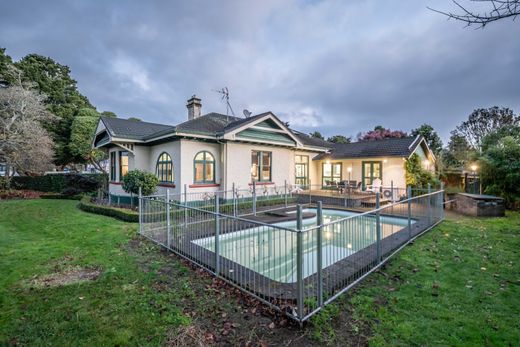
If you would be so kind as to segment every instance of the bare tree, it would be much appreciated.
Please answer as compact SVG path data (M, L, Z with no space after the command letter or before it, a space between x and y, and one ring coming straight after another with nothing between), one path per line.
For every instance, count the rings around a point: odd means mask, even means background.
M461 5L459 1L453 0L454 4L461 10L461 13L455 13L442 11L428 7L431 10L444 15L450 19L454 19L466 23L466 26L477 25L478 28L482 28L492 22L502 19L512 17L513 21L520 13L520 0L469 0L476 3L484 3L490 6L488 9L481 12L475 11L470 9L465 6Z
M42 122L47 122L52 120L54 116L47 111L43 103L45 97L22 83L20 74L18 74L17 82L7 87L0 87L0 158L6 161L8 167L15 168L18 172L31 175L38 174L52 167L53 152L52 141L47 132L42 126Z

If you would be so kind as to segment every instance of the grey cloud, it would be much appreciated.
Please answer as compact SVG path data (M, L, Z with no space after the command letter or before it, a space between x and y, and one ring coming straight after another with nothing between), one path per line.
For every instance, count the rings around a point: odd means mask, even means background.
M302 130L311 131L315 126L328 135L339 133L353 135L379 124L392 128L408 130L425 122L432 123L446 139L450 130L475 108L496 105L510 106L520 112L519 90L520 24L510 21L496 23L483 30L463 29L459 23L449 22L425 8L432 1L293 1L284 2L204 1L175 2L167 1L140 2L136 1L104 2L82 1L43 2L37 1L4 2L0 4L0 43L16 59L33 52L50 56L71 68L80 88L100 110L111 110L123 116L137 116L150 121L176 123L185 119L185 100L195 92L202 97L204 111L226 111L213 89L228 86L235 111L239 114L244 107L256 112L271 110ZM449 1L435 1L437 7L451 6Z

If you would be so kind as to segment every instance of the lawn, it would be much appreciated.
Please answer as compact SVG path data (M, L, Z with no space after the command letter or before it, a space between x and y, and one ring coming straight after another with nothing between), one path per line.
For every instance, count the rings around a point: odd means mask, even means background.
M510 213L507 218L493 219L451 218L409 246L354 291L343 296L300 330L282 317L270 315L269 310L200 271L190 267L176 257L160 250L136 235L137 225L83 212L76 208L77 201L55 200L19 200L0 203L0 345L96 345L196 345L201 343L284 345L396 345L515 345L520 339L520 213ZM92 278L83 278L66 286L52 279L68 280L66 275L77 271L97 274Z

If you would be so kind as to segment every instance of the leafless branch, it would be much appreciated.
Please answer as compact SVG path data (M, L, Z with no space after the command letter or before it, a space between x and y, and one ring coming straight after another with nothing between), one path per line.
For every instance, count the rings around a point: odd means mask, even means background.
M488 24L495 21L507 18L513 18L514 21L519 14L520 16L520 0L469 0L478 3L488 3L490 7L488 11L479 12L471 10L464 6L458 1L452 0L457 7L463 12L459 13L447 12L428 7L428 9L446 16L450 19L452 19L464 22L468 26L476 25L479 28L483 28Z

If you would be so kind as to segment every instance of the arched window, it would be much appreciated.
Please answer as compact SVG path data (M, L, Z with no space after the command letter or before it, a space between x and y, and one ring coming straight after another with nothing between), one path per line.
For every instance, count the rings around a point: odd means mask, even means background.
M201 151L195 156L194 163L194 183L215 183L215 161L213 155L207 151Z
M156 175L161 182L173 182L174 177L173 174L173 165L171 157L168 153L164 152L159 156L159 157L157 161L156 168Z

